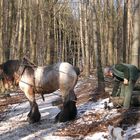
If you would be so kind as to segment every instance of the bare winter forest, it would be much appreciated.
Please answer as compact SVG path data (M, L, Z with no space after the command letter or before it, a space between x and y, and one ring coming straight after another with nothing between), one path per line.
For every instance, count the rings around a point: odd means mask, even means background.
M89 101L91 97L90 97L94 92L99 91L96 101L102 93L102 99L107 97L103 94L110 92L112 83L105 80L109 80L104 78L102 69L106 66L110 66L117 63L127 63L135 65L140 69L140 0L0 0L0 64L10 59L23 59L21 58L26 57L32 62L38 66L50 65L58 62L65 61L80 68L80 74L79 87L76 93L78 95L78 99L82 97L83 100L79 101L79 107L82 102L84 103ZM11 99L0 99L0 121L3 120L4 112L8 107L8 102L11 104L27 100L22 96L18 96L14 99L14 95ZM4 134L0 132L0 137L6 139L9 137L8 130ZM69 137L72 131L76 137L78 133L73 131L72 126L71 131L69 132L69 127L67 132ZM107 130L106 124L101 124L104 126L102 132ZM0 82L0 91L3 92L3 86ZM92 112L92 116L99 118ZM86 126L90 134L91 130ZM84 133L79 131L78 135ZM110 91L105 91L107 87ZM100 117L103 115L101 111ZM90 129L94 129L92 125ZM12 139L19 139L15 137ZM87 96L83 95L87 93ZM1 123L0 126L4 126ZM37 128L33 126L35 130ZM5 128L1 128L5 131ZM61 133L65 129L62 129ZM86 140L91 140L87 138Z
M49 64L54 63L58 61L67 61L75 65L82 67L86 75L88 75L91 68L95 68L100 61L104 65L111 65L115 63L123 62L127 62L135 64L140 66L139 57L139 42L140 38L139 33L139 16L139 0L70 0L0 0L0 57L1 55L0 62L6 61L8 59L12 59L21 58L26 55L34 62L39 65Z

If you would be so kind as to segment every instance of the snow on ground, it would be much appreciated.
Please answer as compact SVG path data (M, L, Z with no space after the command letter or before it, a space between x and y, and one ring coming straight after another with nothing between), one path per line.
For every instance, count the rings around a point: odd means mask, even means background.
M66 123L54 123L54 119L55 115L59 112L59 108L57 106L53 106L51 101L55 101L58 97L59 96L51 94L48 96L49 95L45 95L45 102L43 102L41 98L37 99L37 103L38 103L41 114L41 121L38 123L32 124L28 124L28 122L26 120L27 115L30 108L29 109L29 105L28 101L18 104L10 105L9 104L8 109L5 115L5 117L0 123L0 139L3 140L19 140L17 139L26 140L36 140L40 139L51 140L55 139L56 140L60 140L58 139L64 140L62 139L67 140L72 139L71 137L67 137L53 136L53 133L64 126L68 124ZM99 108L103 108L103 105L101 101L100 101L96 103L91 102L84 104L78 107L78 117L84 114L82 113L86 114L90 113L91 110L98 111L103 111L103 110ZM105 133L101 132L92 136L89 136L85 137L85 140L96 139L103 139L102 136L107 133ZM80 117L77 121L78 123L78 120L81 124L82 122L80 119Z
M26 120L29 109L30 109L28 101L8 106L8 110L6 111L4 115L5 115L4 119L0 122L0 140L78 140L82 140L80 139L87 140L107 140L108 138L108 131L99 131L93 134L90 134L86 136L82 136L82 135L75 138L74 137L66 136L55 136L54 133L68 125L71 122L61 123L56 123L55 124L54 119L57 113L60 111L58 107L52 105L52 102L59 98L58 93L60 91L55 91L57 92L47 95L45 95L45 103L40 96L39 98L38 96L37 102L39 106L39 109L41 113L41 121L37 123L33 124L29 124ZM83 123L89 124L93 123L94 119L86 117L85 118L84 116L97 113L103 115L96 121L105 121L115 116L120 115L119 114L116 109L109 110L105 110L104 107L104 101L108 102L108 98L104 99L100 99L96 102L90 101L89 102L78 105L78 113L77 118L74 123L78 125ZM125 140L128 140L129 137L133 134L133 135L139 132L140 132L140 124L136 125L128 128L125 132ZM109 105L112 106L111 102ZM84 121L83 120L84 117Z

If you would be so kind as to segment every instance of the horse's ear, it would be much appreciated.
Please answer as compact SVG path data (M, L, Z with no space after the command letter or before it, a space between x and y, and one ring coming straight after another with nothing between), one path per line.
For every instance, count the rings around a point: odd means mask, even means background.
M28 60L25 56L21 59L21 63L24 64L28 62Z
M25 55L23 58L23 62L30 62L29 57L28 59Z
M24 60L22 61L26 60L28 59L24 56L22 60Z

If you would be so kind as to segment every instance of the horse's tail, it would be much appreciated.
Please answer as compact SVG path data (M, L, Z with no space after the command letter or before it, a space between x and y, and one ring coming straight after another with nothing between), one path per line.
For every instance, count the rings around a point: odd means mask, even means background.
M74 66L74 69L77 75L80 75L80 69L78 67Z

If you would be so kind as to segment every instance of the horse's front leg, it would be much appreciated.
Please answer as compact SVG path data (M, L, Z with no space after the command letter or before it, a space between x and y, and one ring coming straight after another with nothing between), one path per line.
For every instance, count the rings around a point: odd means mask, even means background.
M55 121L58 122L58 121L60 122L64 122L69 121L75 119L77 114L76 101L77 100L76 96L74 92L74 90L70 90L68 94L66 93L64 94L63 99L63 105L62 109L57 115L55 118Z
M27 119L29 123L32 123L39 122L41 117L38 107L37 103L35 102L30 102L30 105L31 109L27 116L28 118Z
M27 116L28 118L26 119L30 122L28 123L32 123L39 122L41 117L38 107L38 106L35 100L35 94L33 88L29 88L29 89L25 91L25 94L28 99L30 103L30 111L28 115Z

